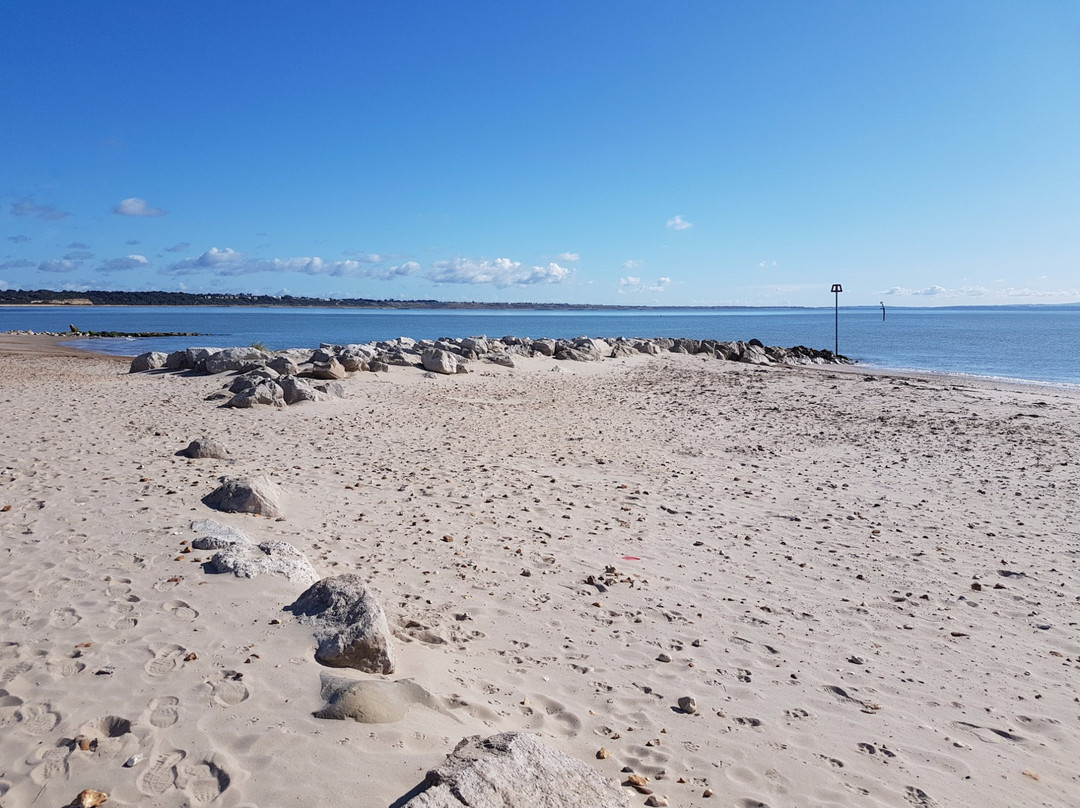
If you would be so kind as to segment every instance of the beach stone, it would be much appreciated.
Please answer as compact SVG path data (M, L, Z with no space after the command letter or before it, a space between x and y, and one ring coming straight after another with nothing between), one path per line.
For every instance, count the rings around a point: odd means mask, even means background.
M231 573L238 577L251 579L263 574L281 575L294 582L307 586L317 581L319 577L307 557L290 544L282 541L271 541L254 544L249 541L238 541L221 548L208 563L207 570L216 573Z
M491 363L510 368L514 368L515 364L512 357L508 354L491 354L487 356L487 361Z
M129 373L143 372L162 368L166 366L168 355L162 352L151 351L143 353L135 357L132 361L129 369Z
M192 541L191 545L195 550L212 551L221 550L237 544L251 544L250 540L241 532L232 528L210 520L203 520L192 523L192 530L203 534Z
M285 404L292 405L302 401L325 401L326 395L318 390L312 383L303 378L295 376L285 376L280 379L278 383L283 392L283 397Z
M220 459L229 459L230 455L226 447L218 441L212 438L202 437L191 441L187 447L180 453L188 458L197 459L203 458Z
M549 357L555 355L556 345L555 340L549 339L540 339L531 341L531 348L533 352Z
M294 376L298 374L299 370L298 365L293 360L286 356L278 356L267 363L267 367L273 370L281 376Z
M338 380L346 377L346 369L336 357L330 357L327 361L321 362L313 362L311 369L306 374L313 378L323 380Z
M313 386L317 391L327 397L336 398L345 398L347 393L346 387L340 381L325 381L313 384Z
M280 489L266 477L220 478L222 484L202 500L205 505L218 511L251 513L274 517L283 516Z
M450 375L458 373L459 363L459 358L454 354L448 351L437 348L431 348L424 351L420 358L424 369L432 372Z
M285 406L286 402L282 387L274 381L266 380L251 386L246 386L234 395L225 405L226 407L239 408L249 408L259 404L278 406Z
M684 696L679 698L677 703L680 710L687 714L694 714L698 712L698 709L696 701L693 697L688 696Z
M437 700L430 692L412 680L387 681L383 680L356 680L325 673L321 675L321 696L326 703L323 708L313 714L315 718L337 720L351 719L359 723L370 724L392 723L402 720L413 705L421 705L434 710L440 710Z
M417 794L402 804L403 808L630 808L629 798L618 785L581 761L549 747L534 735L520 732L508 732L485 738L477 735L463 739L441 765L428 772Z
M170 352L167 356L165 365L166 369L174 371L189 369L187 352L183 350Z
M740 361L746 363L757 365L767 365L771 363L764 348L760 345L747 344L740 355Z
M330 667L349 667L370 673L388 674L393 672L395 664L390 634L384 610L358 574L344 574L323 579L310 587L292 604L286 608L303 624L313 626L318 647L315 656L317 661Z
M206 357L203 361L203 367L206 372L212 374L249 370L264 365L270 357L259 349L248 347L232 347L223 349Z

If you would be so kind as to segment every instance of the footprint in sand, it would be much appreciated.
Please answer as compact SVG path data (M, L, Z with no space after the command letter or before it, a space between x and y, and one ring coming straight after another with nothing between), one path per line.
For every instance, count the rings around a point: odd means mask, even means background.
M5 690L0 690L0 728L17 723L17 710L23 703L21 698L11 695Z
M244 674L234 671L226 670L218 673L205 681L212 689L212 697L220 706L233 706L247 699L250 694L248 689L242 680Z
M61 658L57 659L49 659L46 663L47 670L51 674L65 678L79 673L86 668L85 664L69 658Z
M982 741L989 743L996 743L1002 740L1017 742L1023 742L1025 739L1021 736L1011 732L991 727L986 727L973 724L966 722L953 722L953 726L970 733L974 735Z
M53 747L40 750L35 758L26 762L32 765L36 764L30 773L32 781L42 786L50 779L56 777L66 777L69 773L69 758L74 748L74 743L65 739L60 741Z
M179 699L172 696L167 696L152 699L149 704L150 711L149 722L157 728L162 729L172 726L177 723Z
M6 668L0 676L0 686L6 685L22 674L32 669L34 665L33 661L28 659Z
M128 595L131 590L131 579L125 578L114 578L107 584L106 592L109 597L119 598Z
M163 592L173 589L179 585L182 580L182 576L174 576L167 579L160 580L153 585L153 587L156 591Z
M182 600L173 600L164 604L163 608L172 615L174 619L184 622L190 622L198 618L199 612Z
M140 598L133 595L129 595L115 601L110 605L110 610L119 614L128 614L136 609L136 604L140 602Z
M186 754L183 750L170 750L165 752L155 754L149 765L138 778L136 782L139 791L144 795L153 797L159 796L175 785L178 773L177 766L185 758Z
M81 617L73 608L67 607L53 609L50 613L49 621L52 626L59 628L68 628L76 625L81 621Z
M178 785L195 803L207 803L217 798L229 787L231 779L228 773L211 760L203 760L196 764L187 766L181 774Z
M154 653L154 658L145 664L145 669L151 676L162 676L174 672L183 664L183 658L186 654L187 649L182 646L171 644L160 647Z
M48 703L27 703L18 708L16 712L16 719L19 728L23 733L33 736L39 736L48 733L56 726L60 719L59 715L51 710Z
M71 582L71 579L65 578L60 578L42 585L34 590L36 595L47 600L55 600Z
M921 789L909 785L905 790L905 798L911 805L917 808L937 808L938 803L935 801Z
M0 642L0 660L6 660L16 658L21 647L19 643L13 642Z
M125 616L115 621L111 624L111 628L118 631L129 630L137 626L138 624L138 619L130 616Z

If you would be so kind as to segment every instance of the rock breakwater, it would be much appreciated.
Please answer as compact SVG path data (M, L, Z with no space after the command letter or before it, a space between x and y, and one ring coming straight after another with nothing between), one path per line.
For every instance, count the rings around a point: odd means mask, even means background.
M665 352L698 355L720 360L759 365L805 365L850 364L852 360L832 352L800 346L788 348L764 345L760 340L740 341L701 340L686 338L614 338L538 339L510 336L494 339L482 336L418 341L404 336L394 340L342 345L324 343L317 350L294 348L271 352L258 347L192 347L170 353L146 351L133 359L129 372L168 371L202 374L232 374L231 380L213 398L224 400L224 406L245 408L260 404L285 406L302 401L317 401L344 395L344 388L337 382L356 372L387 372L393 367L417 367L432 374L451 375L469 372L473 363L486 363L513 368L517 358L547 357L562 361L590 362L641 355L658 355Z

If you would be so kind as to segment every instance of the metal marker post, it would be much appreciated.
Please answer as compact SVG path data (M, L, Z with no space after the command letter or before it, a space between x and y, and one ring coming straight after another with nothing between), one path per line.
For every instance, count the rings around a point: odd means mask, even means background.
M833 284L830 291L833 292L835 297L834 310L834 354L839 357L838 340L838 294L843 291L841 284Z

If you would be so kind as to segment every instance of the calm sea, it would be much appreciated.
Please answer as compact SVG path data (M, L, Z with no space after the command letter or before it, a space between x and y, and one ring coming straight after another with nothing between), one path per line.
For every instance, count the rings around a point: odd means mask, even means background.
M97 339L76 341L77 346L110 354L132 355L148 350L170 351L193 345L232 346L260 342L271 348L317 347L320 342L356 343L407 336L417 338L480 336L576 337L655 336L746 340L756 338L769 345L833 348L834 339L834 309L752 309L627 312L597 311L508 311L173 307L0 307L0 330L67 331L70 323L84 330L199 332L209 336L131 340ZM1060 307L890 308L883 322L880 308L841 308L839 312L839 351L865 364L883 368L968 374L1080 386L1080 305Z

